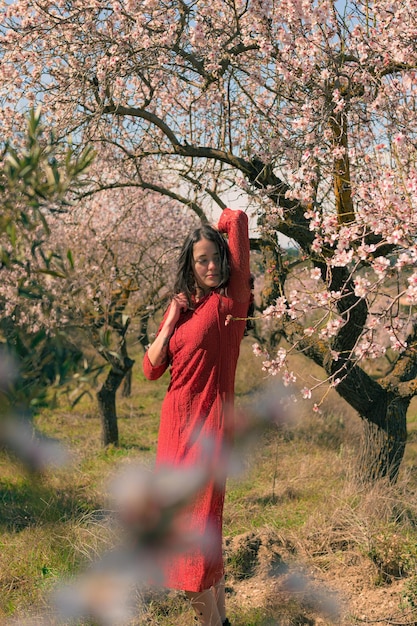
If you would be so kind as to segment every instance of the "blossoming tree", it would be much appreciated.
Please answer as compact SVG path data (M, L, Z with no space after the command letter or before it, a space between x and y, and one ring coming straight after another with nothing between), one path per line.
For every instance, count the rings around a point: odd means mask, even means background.
M416 323L413 306L417 303L416 242L416 106L417 18L412 0L353 0L346 3L323 0L112 0L105 4L97 0L48 1L10 0L2 3L0 90L9 107L17 111L28 100L41 101L48 115L82 144L88 139L111 149L118 163L110 185L140 185L179 199L187 198L198 213L206 195L237 187L259 217L263 249L268 264L264 294L267 314L290 345L323 367L326 380L357 410L365 425L361 470L363 478L397 477L406 441L406 411L416 391ZM293 378L283 346L265 357L265 368L272 373L282 372L288 382ZM284 264L277 234L286 235L299 250L301 263ZM18 120L6 107L0 115L1 130L6 136ZM369 360L389 357L379 378L370 375ZM302 391L307 398L313 384Z
M103 445L118 444L118 429L116 405L116 392L134 364L128 353L127 334L131 329L143 346L147 341L147 323L150 316L165 306L170 286L173 282L174 259L178 252L179 242L196 222L196 218L186 212L182 205L167 198L160 199L154 192L131 188L107 189L74 203L69 211L48 216L51 246L63 256L66 250L71 250L72 270L56 284L55 302L60 309L60 324L74 328L81 347L93 348L105 363L106 374L97 394L102 426ZM100 175L106 169L101 160ZM160 211L164 216L162 229Z
M42 135L39 111L31 111L25 132L17 143L19 147L4 145L0 166L0 194L1 210L0 233L0 344L3 352L16 362L18 371L5 396L16 412L34 410L48 400L47 396L50 385L63 385L77 371L81 354L60 327L55 327L55 333L49 333L42 320L46 312L49 320L54 317L53 294L49 286L54 278L66 271L68 260L66 255L53 254L45 242L48 237L48 227L44 213L58 211L67 204L67 197L78 188L82 187L86 173L93 159L93 153L89 147L78 158L69 150L63 153L51 142Z
M174 257L178 252L179 242L197 220L178 203L140 188L108 189L90 196L91 186L83 199L77 201L74 191L59 204L46 199L45 192L37 183L36 192L44 199L37 209L37 221L31 221L21 207L22 185L15 191L13 199L8 198L2 241L2 282L0 290L1 333L19 352L20 364L25 370L23 389L28 393L33 388L33 398L25 398L26 403L40 402L39 385L46 396L55 378L65 379L64 367L71 367L70 346L72 351L73 370L82 356L93 349L104 365L91 369L97 374L105 368L106 374L97 394L101 418L104 445L119 443L115 393L135 362L128 355L126 337L131 323L143 345L147 340L147 320L165 304L169 287L173 281ZM91 376L74 390L79 394L90 391ZM30 161L17 159L14 168L20 175ZM17 236L19 220L26 224L25 237ZM164 229L160 228L160 217L156 208L164 214ZM100 163L100 175L107 171L103 157ZM27 185L31 194L35 179L33 174ZM89 173L94 173L90 152ZM67 171L72 164L67 158ZM52 184L59 185L52 175Z
M24 134L17 138L15 145L3 145L0 161L0 201L1 205L0 236L0 445L11 452L32 472L42 472L47 466L62 464L66 458L65 450L51 439L40 435L33 427L31 418L38 408L52 403L53 391L64 388L82 371L86 372L81 351L62 328L57 327L50 334L39 319L53 304L53 296L47 281L57 276L57 267L63 272L69 259L51 253L45 242L48 230L44 212L62 208L67 202L66 198L82 185L94 154L88 147L77 158L69 148L64 153L51 141L42 136L39 111L31 111Z
M0 224L0 268L1 272L0 299L0 347L6 347L16 360L20 375L15 377L7 395L9 405L16 411L29 412L51 402L51 388L67 385L80 395L90 388L94 378L103 368L91 365L82 357L93 348L106 364L106 376L97 394L103 429L103 444L118 444L116 391L134 363L127 353L126 335L133 317L141 344L147 343L147 320L165 304L174 269L173 257L178 253L179 241L197 221L181 204L139 188L104 190L92 196L87 169L94 175L93 152L89 147L77 158L69 148L63 154L52 138L46 138L39 111L31 111L27 133L15 139L21 150L5 146L0 174L2 217ZM106 172L109 165L101 154L100 176ZM163 230L154 203L165 214ZM77 191L87 196L77 202Z

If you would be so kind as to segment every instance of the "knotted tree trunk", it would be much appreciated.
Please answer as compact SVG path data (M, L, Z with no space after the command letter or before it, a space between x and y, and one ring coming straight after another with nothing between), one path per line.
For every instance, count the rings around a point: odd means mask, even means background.
M131 396L132 386L132 369L129 369L126 373L124 377L122 389L122 395L125 399L126 398Z
M387 477L392 483L396 480L404 454L407 435L406 415L410 400L398 397L394 397L388 401L384 410L363 420L363 431L362 444L358 464L358 478L366 482L374 482L379 479Z
M312 340L304 335L302 326L292 320L282 320L281 332L291 344L297 341L298 348L306 356L322 367L328 375L340 379L335 391L356 411L363 421L363 430L362 443L358 459L357 478L363 482L372 482L385 478L392 482L396 481L405 450L407 435L406 415L412 397L417 393L417 366L415 349L417 328L413 329L407 339L408 348L403 352L395 365L387 375L379 380L375 380L349 358L343 358L343 354L350 354L349 348L362 327L360 320L365 312L360 306L349 309L350 298L346 297L342 306L349 310L350 318L340 330L334 342L334 346L342 356L335 361L325 342Z
M363 482L374 482L380 479L387 478L391 483L396 481L404 454L407 436L406 414L410 401L410 396L401 397L399 386L393 391L387 391L387 387L394 387L392 383L396 375L395 370L388 376L379 382L374 380L360 368L355 366L348 370L344 378L337 387L337 392L357 411L363 422L362 438L357 467L357 480Z
M406 413L414 393L416 370L413 351L405 353L403 357L388 375L379 381L374 380L364 370L348 361L334 361L324 342L314 341L304 335L302 326L292 320L283 320L281 327L282 333L289 342L298 341L298 348L306 356L322 367L329 376L334 375L341 379L335 390L350 406L356 410L363 423L363 432L357 467L357 479L361 482L372 482L386 478L392 482L396 481L404 454L407 436Z
M111 368L108 373L107 377L97 395L99 409L102 425L102 441L104 446L113 445L118 445L119 441L116 405L116 394L125 376L131 369L135 362L127 356L115 363L112 363Z

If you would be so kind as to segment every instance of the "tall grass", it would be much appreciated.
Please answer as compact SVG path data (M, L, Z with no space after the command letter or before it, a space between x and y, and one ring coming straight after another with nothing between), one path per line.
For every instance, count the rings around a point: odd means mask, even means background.
M414 408L410 413L410 440L398 485L381 484L360 490L352 479L359 441L360 421L335 395L329 394L320 416L312 414L306 402L294 403L296 420L285 428L270 427L255 441L246 458L244 475L229 480L224 516L225 550L230 618L235 626L257 626L273 624L355 623L355 619L345 605L332 600L337 588L337 578L350 569L360 568L367 573L368 592L400 581L403 585L394 607L397 615L413 612L417 605L417 519L415 458L417 453ZM63 403L56 411L44 411L36 420L39 430L62 441L74 452L71 466L34 479L27 476L19 465L5 453L0 454L0 623L6 623L45 612L49 593L63 579L73 576L119 540L106 516L108 479L119 467L139 460L146 465L152 466L156 448L160 405L167 385L167 376L159 381L146 381L137 365L134 370L133 393L130 398L118 398L120 446L102 449L100 424L94 399L85 399L73 411ZM181 593L159 591L138 596L138 613L132 624L193 624L192 612ZM237 375L237 404L243 406L254 399L266 383L259 363L250 351L250 339L245 339ZM324 592L310 575L311 569L323 580L330 573L331 589Z

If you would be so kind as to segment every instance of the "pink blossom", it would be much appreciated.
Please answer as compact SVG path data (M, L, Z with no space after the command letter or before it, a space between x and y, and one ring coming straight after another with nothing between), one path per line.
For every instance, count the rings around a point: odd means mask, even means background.
M410 284L405 293L405 298L408 304L412 305L416 305L417 303L417 284Z
M339 251L333 256L331 261L331 265L335 267L344 267L352 261L354 252L352 248L349 250L343 250Z
M320 332L320 336L327 338L329 338L335 336L338 332L340 328L344 323L345 322L341 319L331 319L327 324L325 328L323 328Z
M286 369L282 377L283 383L285 387L289 386L291 384L296 382L296 377L293 372L290 372L287 370Z
M282 296L282 297L277 298L275 304L268 307L263 311L263 317L270 317L281 318L287 311L287 302L286 298Z
M357 276L354 280L355 287L354 292L357 297L362 298L366 297L369 291L369 289L371 285L370 281L365 278L366 277Z
M414 272L411 276L407 278L407 280L411 287L412 286L417 286L417 272Z
M321 272L319 268L314 268L310 270L310 275L312 279L317 281L318 280L321 278Z
M332 151L333 156L335 159L339 159L343 157L344 156L346 151L344 147L345 146L336 146Z
M392 351L393 350L400 353L404 351L407 347L407 342L405 341L400 341L397 337L393 336L390 337Z
M378 276L378 277L383 278L385 275L387 270L390 265L390 261L386 257L382 257L380 256L376 258L372 264L372 267L375 272Z
M258 357L263 355L264 353L258 343L253 343L252 346L253 353Z
M408 253L401 253L398 258L395 267L396 267L401 270L402 268L407 266L408 265L413 263L412 259Z
M399 244L403 238L404 234L402 229L401 228L397 228L392 231L392 233L388 234L387 239L387 243Z
M379 318L375 316L371 316L368 320L367 325L368 329L373 329L377 328L380 324L380 320Z

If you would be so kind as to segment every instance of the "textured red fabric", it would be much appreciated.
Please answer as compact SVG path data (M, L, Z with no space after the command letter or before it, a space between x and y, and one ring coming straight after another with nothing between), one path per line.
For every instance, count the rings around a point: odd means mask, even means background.
M233 435L233 407L235 374L240 345L245 327L245 321L231 321L226 325L227 315L245 318L250 299L249 241L247 216L244 212L224 209L218 225L220 231L227 234L230 252L231 274L225 296L214 290L195 304L195 308L182 313L169 343L169 362L153 368L146 352L143 363L144 373L150 379L159 378L170 364L170 384L162 406L156 463L156 467L167 465L191 467L205 461L215 464L220 460L225 442L231 442ZM198 548L184 554L175 555L165 567L166 587L197 592L209 588L220 580L223 575L222 540L222 521L225 486L213 482L206 485L187 510L187 531L207 536L210 532L210 549Z

